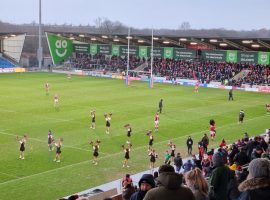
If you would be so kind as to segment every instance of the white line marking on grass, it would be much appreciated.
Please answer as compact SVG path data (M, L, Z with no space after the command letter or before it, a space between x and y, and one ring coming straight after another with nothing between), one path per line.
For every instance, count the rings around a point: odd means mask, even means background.
M72 146L63 145L63 147L68 148L70 148L83 151L92 152L92 150L85 149ZM16 137L17 135L9 133L2 131L0 131L0 134L12 136ZM47 143L44 141L36 138L32 138L28 137L28 139L43 143ZM100 151L100 154L104 154L106 153L101 153Z
M92 162L92 158L91 160L81 161L83 162L76 163L69 165L68 165L58 168L50 170L49 170L35 174L34 174L27 176L11 180L1 183L0 184L0 185L4 185L9 183L16 182L20 180L22 180L36 176L52 172L75 166L83 164ZM107 155L98 159L99 160L108 159L106 158L111 158L120 154L123 154L122 150L121 152L116 153L109 155ZM196 135L203 132L207 131L209 130L203 130L205 131L201 131L190 134L185 135L175 138L172 139L175 140L185 137L186 137L189 135ZM269 116L267 115L264 115L260 116L245 120L246 121L251 121L262 117ZM141 146L133 149L132 151L135 151L143 148L147 148L149 146L147 145L143 146ZM217 129L220 128L227 127L225 126L230 126L233 124L237 124L237 122L233 123L218 127ZM166 140L158 142L154 143L156 144L160 144L165 143L168 141Z
M0 172L0 174L3 174L17 179L21 177L10 174L2 172Z

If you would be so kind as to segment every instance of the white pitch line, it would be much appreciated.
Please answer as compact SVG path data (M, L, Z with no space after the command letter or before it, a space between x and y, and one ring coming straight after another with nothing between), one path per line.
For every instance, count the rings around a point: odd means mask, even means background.
M89 150L85 149L72 146L63 145L63 147L75 149L89 152L92 152L92 150ZM0 134L12 136L16 137L17 135L4 132L5 131L0 131ZM44 141L36 138L32 138L28 137L28 139L43 143L47 143ZM101 152L99 153L104 154L106 153L101 153Z
M52 170L48 170L40 173L34 174L27 176L11 180L1 183L0 184L1 185L3 185L25 179L40 175L56 171L70 167L71 167L82 164L91 162L93 160L87 160L77 163L73 163L75 164L68 165L58 168ZM123 153L121 152L119 152L114 154L108 155L107 155L98 159L99 160L110 158L118 155ZM172 140L177 140L184 137L187 137L187 135L196 135L203 132L207 131L209 130L203 130L205 131L194 132L196 133L189 134L175 138ZM260 116L246 120L247 121L251 121L255 119L267 116L268 115L264 115ZM221 126L216 129L232 125L233 124L238 124L236 123L232 123L222 126ZM149 145L145 145L145 146L138 147L133 150L138 150L146 147ZM167 142L166 140L163 141L155 143L156 144L161 144Z

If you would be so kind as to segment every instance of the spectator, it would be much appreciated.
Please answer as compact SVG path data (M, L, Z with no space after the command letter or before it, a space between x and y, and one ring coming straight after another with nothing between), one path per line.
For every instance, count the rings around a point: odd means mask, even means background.
M207 135L208 134L204 134L204 135L201 141L201 145L203 146L204 150L204 152L207 152L207 148L209 144L209 139Z
M186 200L195 200L195 198L190 189L181 185L182 183L182 175L178 174L174 172L174 168L170 165L163 165L159 167L159 172L158 183L157 188L152 189L148 192L144 198L144 200L177 200L181 199Z
M248 163L249 161L249 159L246 153L245 148L242 147L240 150L240 152L236 154L233 160L238 166L242 166Z
M186 142L188 150L188 155L192 155L192 151L193 141L191 137L192 136L189 136Z
M240 200L269 200L270 198L270 165L269 160L261 158L258 158L251 161L248 168L249 170L249 174L246 180L239 185L239 189L242 193L240 197Z
M135 189L132 185L132 184L126 181L124 181L122 191L122 199L125 200L129 200L131 196L135 191Z
M213 197L217 200L227 200L227 191L228 185L230 178L230 169L226 166L224 165L224 161L220 152L218 152L214 154L212 160L213 164L213 168L214 168L210 177L209 183L210 185L211 191L212 189L211 198L213 198Z
M203 176L202 171L198 168L196 168L190 171L185 174L185 180L188 187L190 188L194 195L196 200L208 200L208 184L207 182Z
M141 178L139 182L139 190L137 192L133 193L131 197L130 196L130 200L140 200L144 199L145 196L149 190L155 187L155 183L153 175L149 174L144 174Z
M257 146L256 149L254 149L251 155L251 160L258 158L261 158L261 156L263 152L263 150L261 146Z
M176 167L176 172L179 173L180 173L181 168L183 164L183 163L180 153L177 153L177 155L174 159L174 164Z
M184 165L181 167L184 169L184 173L185 173L191 170L193 166L192 165L191 160L187 160L186 164L185 162Z

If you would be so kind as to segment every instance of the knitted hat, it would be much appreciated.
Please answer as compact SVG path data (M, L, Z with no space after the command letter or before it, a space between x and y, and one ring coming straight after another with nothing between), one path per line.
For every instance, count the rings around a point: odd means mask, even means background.
M266 177L270 178L270 161L266 159L262 158L257 158L253 160L252 160L249 165L248 170L249 168L249 177L252 178L262 177Z

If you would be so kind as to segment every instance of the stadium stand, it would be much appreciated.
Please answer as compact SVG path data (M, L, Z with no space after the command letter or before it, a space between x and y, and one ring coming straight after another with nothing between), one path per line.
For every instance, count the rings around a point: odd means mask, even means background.
M217 81L227 85L241 87L242 84L255 85L263 85L270 86L270 70L269 66L239 63L216 62L194 59L196 60L182 60L166 59L154 58L153 69L153 74L157 76L166 77L169 81L177 78L190 79L199 79L203 83L209 83L212 81ZM92 70L103 70L104 72L108 71L121 73L121 72L125 71L127 63L127 57L113 56L111 57L103 55L98 55L92 56L88 54L75 54L77 55L69 60L75 69ZM130 56L130 64L131 76L137 76L141 70L148 74L150 70L150 59L139 58L135 56Z
M15 65L6 59L2 57L0 57L0 68L14 68L15 66Z

